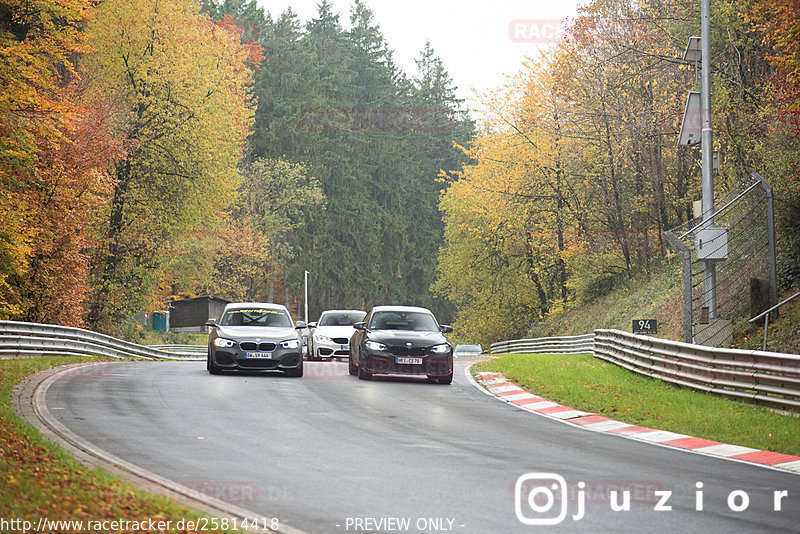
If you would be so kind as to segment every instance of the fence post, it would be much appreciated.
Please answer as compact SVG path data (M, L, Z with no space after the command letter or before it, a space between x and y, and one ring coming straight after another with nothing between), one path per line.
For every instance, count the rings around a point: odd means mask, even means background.
M773 189L759 173L752 173L752 177L758 180L767 197L767 213L768 237L769 256L770 268L770 306L774 306L778 302L777 291L777 264L774 212L774 196Z
M693 340L692 309L692 257L690 249L670 231L664 231L663 235L673 249L681 254L682 258L683 288L683 327L684 341L691 344Z

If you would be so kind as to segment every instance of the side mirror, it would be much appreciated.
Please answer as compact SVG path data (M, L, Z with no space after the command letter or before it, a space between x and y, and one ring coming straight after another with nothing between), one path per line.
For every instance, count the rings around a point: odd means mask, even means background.
M304 329L308 327L308 324L304 321L297 321L295 325L295 329Z
M218 326L217 324L217 320L214 318L208 318L206 322L205 321L205 326L214 328Z
M309 328L315 328L317 327L317 323L315 322L311 322L306 326Z
M449 325L440 325L440 329L442 333L449 333L453 332L453 328Z
M364 322L358 322L354 324L353 327L355 330L364 331L366 330L366 323Z

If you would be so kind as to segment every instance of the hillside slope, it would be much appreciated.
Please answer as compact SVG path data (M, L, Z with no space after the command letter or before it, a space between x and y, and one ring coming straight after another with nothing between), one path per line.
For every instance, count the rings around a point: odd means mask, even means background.
M683 342L682 279L680 260L673 259L664 262L648 277L643 275L601 297L589 302L579 300L569 303L565 308L555 311L545 319L533 324L527 334L530 338L586 334L598 328L612 328L630 332L633 319L657 319L659 337ZM767 350L772 351L800 354L800 297L781 309L779 319L769 325ZM763 326L753 326L745 325L743 330L735 332L733 347L749 349L761 349L763 337ZM784 292L778 296L781 300L795 294L797 290Z
M682 341L682 299L681 286L682 278L680 261L666 261L649 276L642 275L630 281L623 287L618 288L606 295L589 302L579 300L571 302L564 308L553 312L546 318L533 324L529 332L529 337L540 337L587 334L597 328L612 328L630 332L633 319L658 319L658 337Z

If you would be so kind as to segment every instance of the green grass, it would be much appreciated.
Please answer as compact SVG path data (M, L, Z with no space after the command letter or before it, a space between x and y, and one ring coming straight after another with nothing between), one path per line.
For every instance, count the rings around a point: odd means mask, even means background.
M545 355L520 354L505 356L476 365L472 372L485 371L499 372L525 390L555 402L580 410L599 414L628 423L733 444L788 454L800 455L800 418L776 413L762 407L735 401L714 395L676 387L662 381L636 374L587 354L573 355Z
M20 419L10 408L10 394L13 387L24 377L40 370L68 363L94 361L86 358L66 357L43 358L0 361L0 517L6 519L26 519L36 521L42 517L52 520L112 521L122 519L129 521L170 520L174 526L181 519L196 520L199 516L165 497L145 493L98 470L88 470L61 449L42 438L38 431ZM210 530L205 532L225 532L222 530Z

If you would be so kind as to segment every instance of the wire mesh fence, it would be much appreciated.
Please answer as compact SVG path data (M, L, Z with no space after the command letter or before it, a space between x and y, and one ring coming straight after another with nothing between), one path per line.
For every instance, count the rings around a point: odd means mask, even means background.
M772 190L761 176L753 174L754 182L744 190L728 192L716 200L717 212L707 213L663 234L673 248L684 255L684 341L718 347L729 346L735 329L746 324L747 320L767 309L776 302L774 222Z

